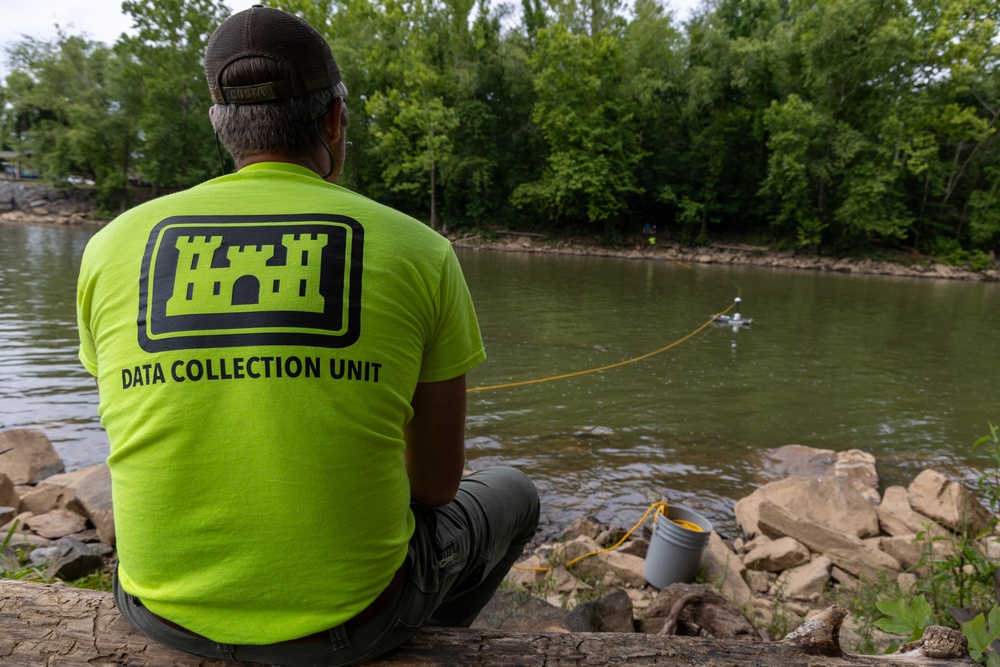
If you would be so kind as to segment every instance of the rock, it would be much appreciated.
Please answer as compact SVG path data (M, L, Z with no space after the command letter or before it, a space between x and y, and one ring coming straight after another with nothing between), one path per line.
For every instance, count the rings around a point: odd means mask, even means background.
M64 509L75 500L75 495L69 487L43 482L22 494L20 500L20 510L41 514L56 509ZM78 506L79 510L83 508Z
M17 507L5 506L0 505L0 523L6 523L10 521L16 517L18 513Z
M567 611L528 594L520 591L499 589L476 618L470 627L478 629L502 630L509 633L522 632L565 632L562 623Z
M26 551L42 547L52 546L53 542L52 540L39 536L32 532L18 531L11 534L10 540L8 544L8 549L21 549ZM3 538L6 539L7 533L6 530L3 534Z
M49 565L59 550L59 548L55 546L34 548L29 555L29 560L33 565L40 566Z
M815 553L826 555L839 567L856 577L864 576L872 580L876 579L881 571L893 577L901 570L900 564L890 556L867 545L856 536L836 531L816 523L798 517L772 502L764 500L759 507L759 524L762 532L775 539L785 536L793 537Z
M825 556L820 555L808 563L782 572L775 583L774 588L783 599L814 601L820 598L830 580L830 572L833 565L831 560Z
M75 512L63 509L58 509L39 515L35 515L25 521L25 526L42 537L53 539L59 539L83 530L86 526L86 519Z
M20 498L13 482L4 474L0 473L0 505L18 508L20 503Z
M744 572L744 578L748 586L754 593L765 594L770 590L771 584L771 578L767 572L749 569Z
M909 502L914 510L931 518L953 531L958 532L968 529L976 534L988 528L993 517L989 511L979 503L965 487L932 469L925 469L913 480L908 488Z
M912 595L918 581L918 577L915 573L909 572L903 572L898 575L896 580L901 592L905 596Z
M59 578L65 580L75 580L97 571L102 567L102 559L85 544L71 538L62 538L56 544L57 551L54 555L48 570L48 577L53 578Z
M627 529L617 528L603 529L595 538L595 541L602 545L608 546L609 547L616 544L624 538L627 533Z
M532 555L516 563L515 567L511 569L505 578L505 581L515 586L520 586L530 590L535 589L548 578L550 567L548 561L536 555Z
M845 588L853 590L860 584L860 581L837 566L833 566L831 569L831 579L839 585Z
M580 536L572 540L552 545L544 545L536 551L536 555L551 562L564 564L590 553L598 552L603 548L592 538L585 536Z
M574 608L566 617L563 622L564 627L572 632L635 632L633 607L632 602L625 590L619 589L599 599L583 603Z
M115 533L110 471L106 463L102 463L90 468L88 473L80 479L73 489L77 499L97 531L98 536L102 542L111 546L115 546Z
M0 473L5 474L13 484L24 484L35 483L54 474L63 472L65 468L61 459L55 451L47 437L42 432L23 429L0 432L0 452L10 449L0 456Z
M870 504L875 505L879 503L879 496L878 492L879 480L876 465L876 459L872 454L856 449L853 449L837 453L832 473L836 477L849 481Z
M584 516L576 518L562 533L560 538L564 541L571 541L581 536L585 536L596 541L603 528L597 519L589 516Z
M621 553L616 550L587 557L569 567L570 571L588 579L593 578L599 580L611 586L625 585L637 587L645 586L646 582L643 576L644 561L641 557Z
M766 540L754 547L743 559L743 565L749 570L761 570L771 572L778 572L801 565L809 562L811 557L809 550L803 545L790 537L782 537L775 540Z
M617 550L621 553L629 554L637 556L641 558L645 558L648 552L649 546L649 540L641 537L634 537L626 542Z
M861 537L879 535L878 518L874 508L857 490L849 480L832 477L792 477L767 484L736 503L735 508L736 519L747 534L761 533L758 523L761 503L766 501L784 509L796 517L839 532ZM815 502L820 498L824 502Z
M763 456L763 471L766 478L773 481L790 477L818 477L831 475L838 456L833 450L825 449L818 449L797 444L783 446L766 452Z
M701 559L700 566L704 571L705 579L718 589L723 596L738 607L744 608L752 603L754 596L743 577L745 569L739 557L728 546L724 540L713 531Z
M885 490L881 504L876 507L876 511L881 531L891 536L910 535L926 531L933 537L945 537L949 535L948 531L929 517L914 511L909 501L909 492L901 486L891 486Z
M1 526L0 527L0 534L4 534L12 528L17 521L19 527L23 527L26 520L33 516L33 513L27 512L21 512Z
M939 561L949 557L956 547L950 540L936 540L930 541L926 539L918 540L917 534L884 537L881 546L882 550L900 562L903 568L909 570L918 566L924 560L924 566L914 571L920 576L926 576L930 574L929 562L934 561ZM929 548L931 553L927 554Z

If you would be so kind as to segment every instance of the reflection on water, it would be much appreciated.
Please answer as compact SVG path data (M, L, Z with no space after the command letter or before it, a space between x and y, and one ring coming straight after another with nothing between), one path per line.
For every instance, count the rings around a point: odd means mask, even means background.
M995 394L1000 362L995 336L1000 324L999 285L769 270L682 266L665 262L462 252L491 359L470 375L470 386L489 386L613 364L661 348L691 332L740 294L742 315L754 318L751 328L711 327L681 345L637 363L592 375L470 394L470 463L474 468L513 459L528 466L547 494L549 512L558 522L584 512L628 526L659 495L704 511L718 525L731 530L731 503L754 488L759 451L792 443L839 450L861 448L878 456L883 485L908 482L917 471L931 464L954 476L974 477L985 459L969 447L999 417Z
M103 459L108 442L96 416L98 396L93 381L78 362L75 311L75 280L83 250L94 229L0 224L0 428L35 428L45 432L70 468L77 468Z
M742 314L755 320L749 328L711 326L689 340L649 358L604 372L469 394L468 465L515 464L530 472L544 494L545 520L557 528L584 512L607 522L630 525L652 501L662 498L701 510L723 531L732 530L731 505L755 486L759 451L791 443L841 450L859 448L877 455L883 485L908 482L919 469L932 465L949 474L973 478L986 459L970 444L1000 419L996 399L1000 362L996 341L1000 323L1000 285L720 267L687 268L667 262L461 252L490 357L469 376L470 388L519 382L614 364L660 349L693 331L740 294ZM44 429L71 469L104 459L108 443L96 417L97 389L76 358L75 279L81 253L93 230L46 226L0 225L0 427Z

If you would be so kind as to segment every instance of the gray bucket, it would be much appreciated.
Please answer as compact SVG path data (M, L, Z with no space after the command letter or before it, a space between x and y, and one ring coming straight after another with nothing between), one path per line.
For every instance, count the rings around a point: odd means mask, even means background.
M644 579L656 588L661 589L673 583L689 583L693 581L698 569L702 552L707 544L713 528L711 523L704 517L695 512L679 507L669 506L665 518L661 513L656 515L655 528L651 537L643 571ZM674 522L675 519L690 522L700 527L702 532L683 527Z

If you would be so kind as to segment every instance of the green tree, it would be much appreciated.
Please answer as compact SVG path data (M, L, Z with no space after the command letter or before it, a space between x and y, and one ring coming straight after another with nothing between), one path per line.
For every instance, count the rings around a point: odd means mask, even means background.
M59 31L56 40L49 42L26 38L10 49L10 61L14 69L7 78L6 131L4 143L16 150L34 156L34 164L46 179L62 181L71 176L94 180L98 186L101 204L110 209L120 197L131 165L130 149L136 134L134 123L123 101L125 91L121 77L121 62L116 53L103 44Z
M127 77L136 90L140 105L137 111L140 141L136 149L138 166L143 178L157 187L187 187L219 174L220 168L214 136L208 116L211 101L204 76L203 58L208 39L216 27L230 12L222 3L214 0L165 0L155 3L138 0L125 0L122 5L124 11L131 17L136 34L121 39L117 48L127 61Z
M635 168L643 156L634 119L619 84L625 76L625 61L618 37L606 30L593 35L575 35L563 24L555 24L537 33L538 48L529 61L535 76L536 103L533 118L549 148L542 177L536 182L521 183L514 191L513 200L521 208L536 211L549 219L571 222L602 223L604 233L615 232L614 222L628 207L628 198L641 190L636 181Z

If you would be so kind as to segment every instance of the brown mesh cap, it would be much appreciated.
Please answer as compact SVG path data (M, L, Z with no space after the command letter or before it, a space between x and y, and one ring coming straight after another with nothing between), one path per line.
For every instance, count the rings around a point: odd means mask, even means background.
M278 9L255 5L249 9L236 13L221 23L211 36L206 51L205 71L213 102L219 104L250 104L301 96L319 90L332 88L342 80L329 46L316 30L301 18ZM226 86L221 85L221 76L231 63L246 57L260 57L276 61L287 74L287 78L276 80L258 73L248 73L246 80L228 81Z

